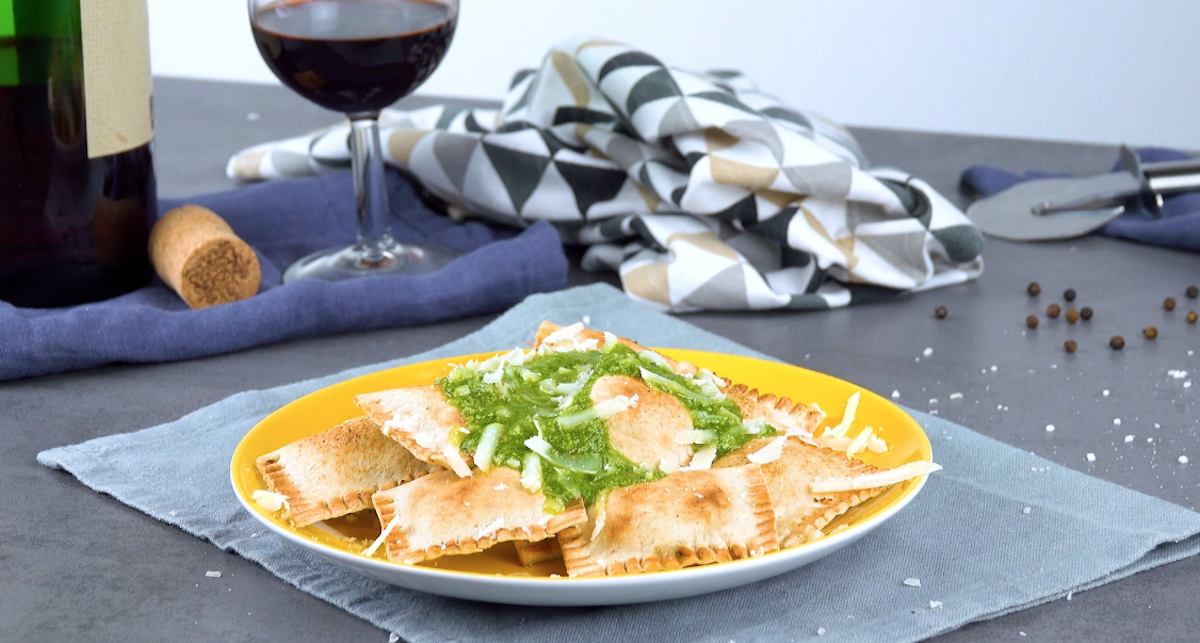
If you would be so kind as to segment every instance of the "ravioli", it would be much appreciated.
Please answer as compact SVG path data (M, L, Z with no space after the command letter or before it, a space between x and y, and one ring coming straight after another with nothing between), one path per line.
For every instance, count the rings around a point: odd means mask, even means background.
M535 542L549 538L564 529L584 522L588 516L581 501L556 514L545 511L546 499L542 494L529 492L522 488L518 472L504 468L497 468L486 474L480 473L462 479L450 471L438 471L405 485L375 493L373 500L383 530L382 536L388 560L411 564L448 555L476 553L502 542L518 540Z
M756 464L747 466L675 473L658 481L634 485L612 491L605 500L589 508L587 523L563 531L559 538L568 574L573 577L629 574L680 568L750 558L779 549L772 506L762 472Z
M467 423L458 410L449 404L440 390L435 386L400 388L355 396L355 403L380 425L384 434L399 443L417 458L425 462L453 469L461 462L469 462L471 457L458 451L451 434Z
M880 471L876 467L848 458L844 453L805 444L797 436L776 438L762 438L751 442L713 463L714 468L737 467L749 464L752 455L770 446L772 440L784 440L778 458L760 465L774 509L776 529L781 548L791 547L823 536L822 529L831 521L849 509L880 493L883 488L820 494L811 492L810 485L815 478L846 478Z
M299 527L369 508L371 495L380 490L391 488L428 473L435 468L415 458L408 450L382 434L378 425L368 418L362 417L344 422L323 432L302 439L258 458L256 465L269 490L286 498L284 505L285 516L293 526Z

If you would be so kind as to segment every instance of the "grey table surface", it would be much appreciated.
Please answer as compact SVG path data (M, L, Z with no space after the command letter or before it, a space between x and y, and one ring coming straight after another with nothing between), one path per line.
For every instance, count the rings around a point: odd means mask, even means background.
M976 282L895 300L821 313L691 314L685 320L787 361L856 382L886 395L899 390L899 400L1074 469L1194 509L1200 502L1200 386L1184 387L1199 375L1200 325L1187 325L1183 316L1200 302L1184 298L1184 287L1200 281L1200 256L1096 237L1027 246L988 240L985 275ZM488 316L429 326L358 333L298 341L186 362L151 365L122 365L0 384L0 488L8 490L0 517L0 641L386 641L387 633L275 579L262 568L83 487L69 475L38 466L34 455L43 449L160 424L240 391L278 385L433 348L485 325ZM157 165L162 195L179 197L234 187L222 172L229 156L243 147L324 126L336 118L277 87L156 79ZM938 636L938 641L1200 641L1200 561L1197 556L1062 600ZM964 206L967 200L956 188L960 171L973 163L1085 173L1102 172L1116 159L1112 147L869 129L855 130L872 162L909 169ZM1045 319L1044 308L1070 286L1097 312L1088 324ZM572 271L572 284L615 278ZM1106 345L1110 335L1123 334L1127 348L1117 353ZM1044 317L1037 331L1025 331L1024 318L1034 312ZM1030 299L1024 288L1034 279L1042 285L1042 296ZM1152 324L1160 329L1157 341L1143 340L1141 329ZM1078 353L1066 355L1061 346L1068 337L1079 341ZM1173 295L1181 305L1170 313L1160 303ZM950 316L938 322L931 313L944 305ZM219 581L203 578L212 568L224 571ZM1187 378L1172 378L1169 370L1188 370Z

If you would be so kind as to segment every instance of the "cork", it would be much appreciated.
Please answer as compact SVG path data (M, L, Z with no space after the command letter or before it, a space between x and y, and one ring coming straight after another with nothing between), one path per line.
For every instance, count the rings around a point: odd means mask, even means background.
M167 212L155 225L150 233L149 252L151 260L159 277L181 297L191 308L196 309L237 301L251 297L257 292L260 282L260 267L254 250L238 237L222 218L204 206L186 205Z

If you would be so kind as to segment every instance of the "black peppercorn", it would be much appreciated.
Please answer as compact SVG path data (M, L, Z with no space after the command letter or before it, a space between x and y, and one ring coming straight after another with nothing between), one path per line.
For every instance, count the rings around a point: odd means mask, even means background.
M1176 305L1176 300L1172 297L1167 297L1163 302L1163 308L1166 310L1171 311L1175 309Z
M1187 297L1194 299L1200 296L1200 289L1196 285L1192 285L1186 288L1186 293Z
M1109 344L1112 349L1116 350L1120 350L1124 347L1125 343L1123 338L1120 335L1111 337Z
M946 318L948 314L948 310L943 306L940 306L935 309L935 317L938 319L942 319Z
M1158 334L1157 328L1153 326L1149 326L1143 330L1143 335L1148 339L1153 340L1157 338Z
M1034 329L1038 327L1039 323L1039 318L1035 315L1028 315L1025 322L1027 327L1030 329Z
M1066 340L1063 345L1065 352L1070 353L1074 353L1077 348L1077 342L1074 340Z
M1080 316L1078 312L1072 308L1066 311L1065 316L1068 323L1073 324L1079 320Z
M1057 304L1051 304L1047 309L1047 313L1048 317L1053 318L1057 318L1061 311L1061 307Z
M1196 311L1189 311L1186 318L1189 323L1196 324L1198 317Z
M1063 292L1063 296L1066 301L1070 302L1075 300L1076 296L1076 292L1073 288L1069 288Z
M1092 319L1094 312L1090 307L1084 306L1080 311L1080 316L1083 320L1087 321Z
M1040 285L1036 282L1032 282L1027 286L1027 291L1030 296L1038 296L1041 290Z

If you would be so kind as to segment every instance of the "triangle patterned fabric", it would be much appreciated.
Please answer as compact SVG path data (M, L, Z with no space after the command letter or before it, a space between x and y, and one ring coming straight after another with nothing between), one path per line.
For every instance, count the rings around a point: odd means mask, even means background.
M628 296L670 311L790 308L821 309L877 299L880 292L910 292L964 282L982 274L982 235L961 212L927 184L895 169L869 168L856 141L843 127L814 113L784 105L735 71L692 73L667 66L649 54L616 42L578 39L555 46L539 69L518 71L499 111L437 106L413 111L385 110L379 119L386 161L409 172L455 216L474 216L521 227L539 219L554 222L568 242L585 244L584 269L619 271ZM348 125L341 124L311 134L248 148L231 159L227 171L232 178L248 181L319 174L348 167Z

